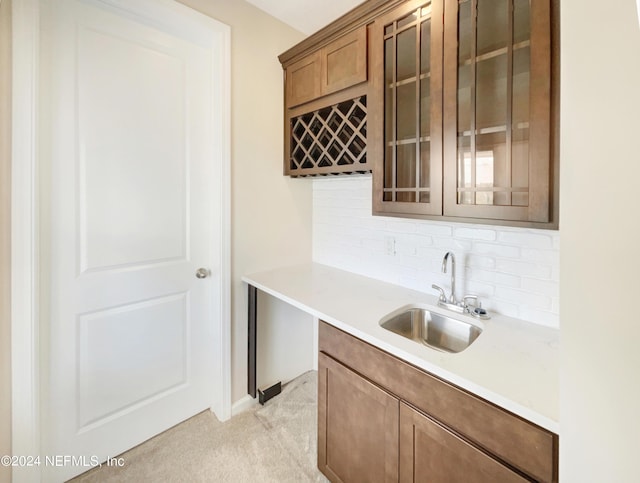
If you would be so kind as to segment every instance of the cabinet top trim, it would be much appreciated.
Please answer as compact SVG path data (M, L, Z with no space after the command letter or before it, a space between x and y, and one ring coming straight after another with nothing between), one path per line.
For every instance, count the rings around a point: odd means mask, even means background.
M400 4L411 0L367 0L337 19L292 47L278 56L279 60L284 67L296 61L347 33L369 23L382 14Z

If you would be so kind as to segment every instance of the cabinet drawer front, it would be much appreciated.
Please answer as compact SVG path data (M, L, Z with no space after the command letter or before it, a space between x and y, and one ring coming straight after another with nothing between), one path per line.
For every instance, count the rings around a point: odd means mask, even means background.
M322 85L323 95L338 91L367 80L367 31L365 25L358 29L340 38L323 48L322 54L323 70L323 80Z
M519 470L542 482L557 482L557 436L502 409L474 395L460 389L342 331L322 321L319 330L319 350L342 362L361 374L470 440Z
M315 52L286 68L286 98L288 107L290 108L321 96L321 60L319 52Z
M401 402L400 407L400 482L405 483L423 481L431 483L523 483L529 481L459 437L427 416Z
M399 400L324 354L319 354L318 399L318 468L333 481L354 482L359 481L387 483L398 482L398 422Z

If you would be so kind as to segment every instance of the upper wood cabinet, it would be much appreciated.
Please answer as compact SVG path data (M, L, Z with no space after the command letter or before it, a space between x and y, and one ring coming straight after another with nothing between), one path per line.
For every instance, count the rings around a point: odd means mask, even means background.
M371 29L370 60L372 64L369 153L374 161L374 213L430 217L434 216L463 221L478 221L552 228L557 226L553 132L555 127L553 86L552 11L550 0L411 0L376 19Z
M322 92L328 94L351 86L367 80L367 28L363 26L331 43L321 50L321 59L323 63Z
M343 36L285 68L286 97L285 102L287 107L291 108L357 84L367 80L367 34L366 25Z
M322 71L321 52L317 51L296 62L285 69L285 104L289 107L293 107L321 96L321 87Z
M551 155L551 13L549 0L452 0L448 0L445 7L444 130L444 211L445 215L546 223L550 221Z
M442 215L442 99L443 3L424 1L408 1L374 22L371 32L372 83L370 109L371 120L369 150L374 163L374 212L387 214Z
M557 229L558 225L558 131L559 123L558 66L558 0L369 0L279 57L285 70L285 174L296 176L373 171L373 214ZM358 113L345 128L343 122L356 99Z
M341 36L302 58L284 66L285 70L285 146L284 173L292 176L366 172L371 170L367 155L367 27L364 25Z

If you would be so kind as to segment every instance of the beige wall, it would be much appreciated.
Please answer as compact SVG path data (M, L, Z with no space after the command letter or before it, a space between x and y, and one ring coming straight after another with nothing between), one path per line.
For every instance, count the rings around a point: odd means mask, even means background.
M561 295L561 345L560 478L563 483L638 482L638 436L640 432L640 319L637 308L640 267L640 157L638 134L640 126L640 33L634 0L603 3L596 0L562 0L561 5L562 122L561 127Z
M213 0L180 0L185 4L231 26L232 100L232 370L232 400L237 401L246 394L247 319L246 288L239 279L244 274L282 265L311 261L311 185L309 180L295 180L282 176L283 132L283 99L282 70L276 56L302 39L303 35L243 1ZM290 312L280 304L283 317L290 317ZM273 302L272 310L278 311L278 302Z
M10 332L10 197L10 97L11 27L10 0L0 0L0 455L10 454L11 442L11 423ZM0 465L0 482L10 482L10 469Z

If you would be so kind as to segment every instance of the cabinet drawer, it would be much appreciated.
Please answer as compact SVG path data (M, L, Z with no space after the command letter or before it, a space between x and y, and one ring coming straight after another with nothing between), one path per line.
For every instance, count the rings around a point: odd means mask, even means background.
M348 334L322 321L319 330L319 350L344 363L355 371L396 395L497 457L538 481L547 482L557 482L557 436L472 394L458 388Z

